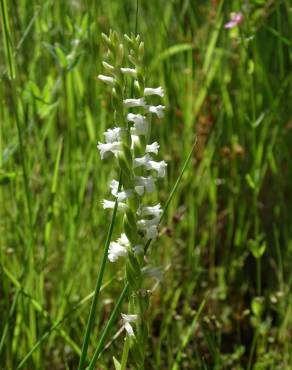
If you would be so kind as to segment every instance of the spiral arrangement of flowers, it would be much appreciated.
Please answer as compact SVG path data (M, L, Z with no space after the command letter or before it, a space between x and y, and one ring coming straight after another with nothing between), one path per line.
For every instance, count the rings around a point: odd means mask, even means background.
M124 257L126 266L126 278L131 288L131 293L129 301L129 314L121 314L127 334L128 345L135 349L133 353L138 367L143 368L144 346L147 336L147 324L145 318L145 314L148 307L148 295L142 284L143 280L146 276L159 276L159 270L147 266L144 247L147 241L156 239L158 235L158 227L162 211L160 204L153 205L145 204L144 199L145 194L155 192L157 179L165 176L167 165L165 161L157 161L153 158L158 154L159 142L148 143L151 131L151 116L156 115L159 119L164 117L164 106L151 104L154 95L162 98L164 94L163 87L151 88L145 86L145 72L143 64L144 50L144 45L139 36L124 36L129 50L128 55L125 56L125 48L117 33L111 31L109 35L101 34L108 49L103 65L106 74L97 76L100 80L112 87L112 103L114 110L114 125L104 133L105 143L98 142L98 147L102 160L113 155L116 159L121 174L120 181L113 179L109 185L114 200L103 200L103 209L114 209L117 201L117 210L123 214L123 231L118 239L110 243L108 253L109 262L115 262L120 258ZM127 86L131 86L133 96L126 97ZM123 66L126 59L131 67Z

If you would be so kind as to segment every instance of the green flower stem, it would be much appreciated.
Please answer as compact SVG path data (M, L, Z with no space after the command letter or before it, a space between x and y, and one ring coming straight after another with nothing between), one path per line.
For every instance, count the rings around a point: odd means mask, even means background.
M125 341L123 351L121 365L121 369L119 370L126 370L126 368L128 357L130 346L130 339L128 335L127 334Z
M97 344L97 346L94 354L89 365L86 370L93 370L96 363L103 349L104 343L106 339L108 333L112 327L115 319L126 296L130 287L128 281L124 286L123 290L120 295L117 302L105 327Z
M90 336L94 322L97 304L98 299L103 277L108 255L108 251L114 227L117 211L118 203L116 198L115 205L113 211L111 222L108 232L100 268L99 273L97 278L95 290L91 306L87 324L85 333L83 341L81 354L79 362L78 370L83 370L86 359ZM119 191L121 187L121 176L120 174L119 187Z

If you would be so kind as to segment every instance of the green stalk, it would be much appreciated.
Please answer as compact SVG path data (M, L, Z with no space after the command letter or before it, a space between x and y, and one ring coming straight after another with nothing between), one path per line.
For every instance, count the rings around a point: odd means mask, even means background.
M86 359L90 336L95 317L96 310L100 289L102 282L103 277L108 255L108 251L114 227L116 216L118 205L117 198L115 204L113 211L111 222L108 232L100 268L97 279L93 298L91 306L87 324L83 341L81 354L79 362L78 370L83 369ZM119 191L121 187L121 175L120 173L119 186Z
M130 346L130 340L128 335L127 334L126 339L124 345L123 351L121 365L121 369L119 370L126 370L126 368L128 357Z
M86 370L93 370L96 362L98 359L103 349L103 346L106 339L107 335L110 330L122 304L128 292L129 288L130 287L128 282L127 282L124 287L122 292L121 293L117 302L105 327L98 342L95 352L89 365Z
M8 68L9 79L14 79L16 75L15 70L15 62L13 57L12 44L12 40L10 30L6 0L1 0L0 5L0 9L2 28L3 40L5 51L5 55L7 60Z

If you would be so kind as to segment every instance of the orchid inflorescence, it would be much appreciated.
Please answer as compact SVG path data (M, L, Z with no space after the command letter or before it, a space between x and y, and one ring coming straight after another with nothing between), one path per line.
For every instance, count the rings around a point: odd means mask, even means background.
M144 204L143 199L147 193L154 193L157 179L165 176L167 165L165 161L157 161L153 158L158 154L159 146L158 141L148 144L151 128L150 123L153 114L159 119L164 116L164 105L151 105L152 96L163 97L164 92L162 87L153 88L145 87L145 79L143 62L144 52L144 45L139 36L125 36L129 51L127 59L132 67L124 67L125 53L125 48L116 32L111 31L109 35L101 34L108 49L106 59L103 63L106 74L97 77L112 88L112 103L114 110L114 127L108 129L104 134L105 143L98 142L98 148L102 159L112 156L116 157L121 174L120 181L112 180L109 185L111 193L115 200L103 200L103 209L114 209L117 201L117 210L123 214L123 232L117 240L110 243L108 253L109 262L115 262L123 256L126 260L126 277L132 292L129 305L131 313L127 315L122 313L123 324L133 347L136 361L141 368L143 367L143 351L142 347L147 337L147 328L144 318L148 305L148 296L142 285L143 277L159 275L159 269L151 268L145 264L144 247L147 241L156 239L158 235L158 227L162 211L160 204L152 205ZM133 96L127 97L126 92L129 81ZM131 325L137 326L135 331Z

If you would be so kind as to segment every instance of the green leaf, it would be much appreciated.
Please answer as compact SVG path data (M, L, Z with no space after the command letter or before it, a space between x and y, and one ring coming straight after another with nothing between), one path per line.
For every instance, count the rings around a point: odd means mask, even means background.
M258 318L260 318L262 316L264 309L264 301L263 297L256 297L252 300L251 307L252 313Z
M260 241L250 239L248 242L248 246L253 256L257 259L262 257L265 252L266 248L266 242L258 242Z
M189 43L184 43L182 44L174 45L170 47L163 52L159 54L157 58L154 59L150 66L150 70L155 68L160 62L166 59L168 59L172 56L186 51L192 50L194 47L194 45Z
M59 47L55 47L56 54L58 58L58 60L60 64L63 68L67 68L68 63L67 60L66 56L62 49Z
M256 188L255 183L250 174L246 174L245 178L247 182L247 184L248 184L250 188L254 190Z
M8 183L16 178L17 174L16 172L6 172L0 169L0 185L4 185L8 184Z
M114 367L115 365L115 370L121 370L121 365L119 361L114 357L113 356Z

